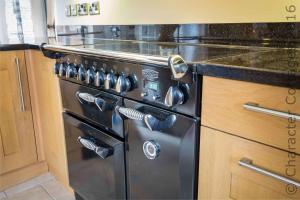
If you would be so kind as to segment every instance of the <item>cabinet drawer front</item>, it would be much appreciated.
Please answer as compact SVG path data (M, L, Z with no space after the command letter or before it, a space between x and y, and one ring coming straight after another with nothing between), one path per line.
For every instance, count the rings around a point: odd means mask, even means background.
M300 167L300 156L268 146L254 142L207 128L202 127L201 132L200 169L199 194L200 199L300 199L300 175L299 171ZM247 167L242 164L245 157L253 162L249 164L252 168ZM298 187L293 184L298 184ZM264 171L269 173L262 173Z
M300 131L300 90L296 90L285 88L271 86L224 79L208 77L204 77L203 89L202 112L202 125L203 125L253 140L280 148L286 150L300 152L300 148L296 148L295 140L300 140L300 134L296 134Z

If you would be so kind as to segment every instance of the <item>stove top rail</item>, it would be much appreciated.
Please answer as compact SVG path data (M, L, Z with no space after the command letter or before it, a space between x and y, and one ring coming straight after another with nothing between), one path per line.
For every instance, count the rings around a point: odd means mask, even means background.
M53 45L49 44L45 44L41 46L43 50L45 50L57 52L68 53L77 53L82 55L91 56L100 56L106 58L111 58L129 61L132 61L140 63L159 65L165 66L169 66L169 57L144 55L132 53L113 51L103 50L99 49L95 50L82 47L74 46Z

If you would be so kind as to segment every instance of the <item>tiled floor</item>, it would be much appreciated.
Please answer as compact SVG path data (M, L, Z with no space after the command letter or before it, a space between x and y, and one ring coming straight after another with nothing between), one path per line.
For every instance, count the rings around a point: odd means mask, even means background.
M72 194L68 191L57 181L55 179L49 172L38 177L36 177L30 180L0 192L0 200L75 200L74 195Z

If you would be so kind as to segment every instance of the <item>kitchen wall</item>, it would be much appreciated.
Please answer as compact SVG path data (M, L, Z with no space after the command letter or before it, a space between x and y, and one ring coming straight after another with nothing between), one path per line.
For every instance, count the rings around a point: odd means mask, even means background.
M86 2L90 3L96 0L56 0L56 25L119 25L142 24L191 24L195 23L199 24L208 23L223 23L274 22L288 22L287 17L294 15L295 13L291 12L290 6L294 6L300 8L300 0L289 0L285 1L281 0L277 1L271 0L190 0L153 0L149 1L141 0L100 0L100 6L101 14L96 16L66 17L65 14L65 8L67 4L70 4Z

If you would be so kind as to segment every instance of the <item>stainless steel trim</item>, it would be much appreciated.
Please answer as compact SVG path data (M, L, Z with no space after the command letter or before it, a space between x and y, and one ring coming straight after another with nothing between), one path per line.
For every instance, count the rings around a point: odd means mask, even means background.
M115 109L117 109L119 113L123 114L125 116L130 119L136 120L140 120L140 121L144 119L145 116L146 115L134 109L122 107L118 107Z
M289 113L281 111L270 109L259 106L259 104L253 103L248 102L243 105L244 108L251 111L263 113L269 115L275 116L283 118L292 118L296 120L296 121L300 121L300 115L294 114Z
M82 105L84 103L80 100L83 100L90 103L94 103L102 113L104 111L103 104L101 105L100 106L97 100L99 100L103 102L105 101L100 98L98 98L91 94L87 93L83 93L79 91L77 91L76 94L75 94L78 100Z
M22 82L21 77L20 66L19 59L17 58L15 58L15 61L17 73L18 82L20 97L20 103L21 101L20 108L21 112L25 112L25 107L24 96Z
M168 66L168 62L169 58L167 57L153 56L136 54L132 53L128 53L112 51L103 50L97 49L97 50L80 47L55 45L53 45L47 44L43 46L44 49L49 50L61 52L72 53L77 53L85 55L89 55L96 56L94 55L101 56L108 58L115 58L119 59L135 61L145 63L161 65Z
M238 163L239 165L264 175L267 176L271 177L280 181L288 184L292 184L300 188L300 183L296 181L285 177L280 175L257 166L253 164L253 161L247 158L242 158Z
M174 55L169 57L169 65L170 65L173 76L176 79L180 79L184 77L188 71L188 65L187 65L182 57L178 55Z
M113 152L109 149L104 147L98 146L93 142L80 136L79 135L78 140L85 148L86 148L93 151L103 159L105 159L111 155L112 155Z
M149 160L153 160L159 156L160 152L160 148L159 144L158 144L154 141L145 141L143 144L143 150L144 154Z
M149 130L152 131L156 128L152 126L154 121L159 121L156 118L149 114L145 114L134 109L131 108L119 107L120 106L116 107L116 110L123 115L130 119L135 120L144 121L144 122Z

